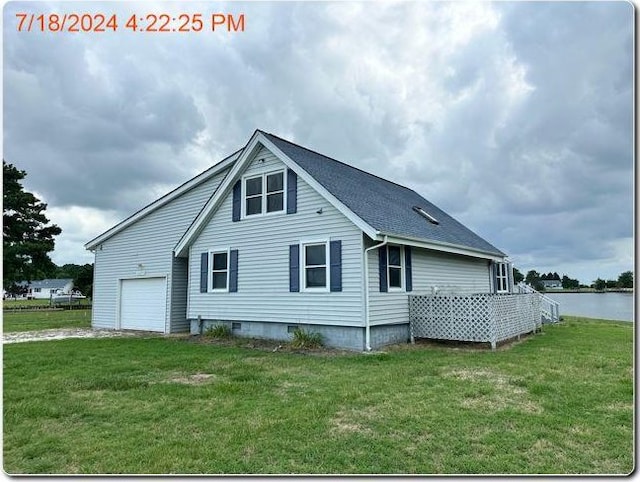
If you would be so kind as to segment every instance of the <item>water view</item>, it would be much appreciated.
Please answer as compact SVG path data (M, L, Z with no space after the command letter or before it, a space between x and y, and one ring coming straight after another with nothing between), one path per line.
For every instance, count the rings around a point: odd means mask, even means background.
M628 321L633 322L633 293L605 292L607 293L546 293L548 297L560 303L560 315L570 315L613 320Z

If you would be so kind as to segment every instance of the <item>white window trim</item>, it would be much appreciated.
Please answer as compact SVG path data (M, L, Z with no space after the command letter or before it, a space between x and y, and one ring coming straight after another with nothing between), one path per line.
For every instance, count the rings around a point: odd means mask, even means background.
M209 256L208 261L208 279L207 292L212 293L229 293L230 269L230 248L222 248L224 249L210 250L208 253ZM223 253L227 253L226 280L226 289L213 289L213 262L214 254L220 254Z
M495 278L496 286L496 293L509 293L509 284L508 267L508 263L498 262L496 265L496 280ZM504 280L505 289L500 289L501 280ZM503 274L500 273L503 269Z
M301 292L305 292L326 293L330 291L330 243L328 239L313 239L309 240L304 240L300 241L299 246L300 258L299 262L300 270L300 288ZM306 287L306 269L307 267L305 261L305 246L314 245L319 245L324 243L325 247L325 259L326 281L325 287Z
M241 219L276 215L286 213L287 205L287 180L286 169L277 169L272 171L264 172L260 174L250 174L246 175L241 178L241 200L242 204L241 211ZM283 196L283 209L278 211L267 212L267 176L279 173L282 173L283 177L283 188L282 192ZM257 178L262 177L261 209L261 213L250 214L246 214L246 180Z
M388 292L401 292L405 291L405 263L404 250L402 245L389 244L386 246L387 252L387 288ZM390 278L389 267L399 267L396 265L391 265L389 261L390 260L389 251L389 247L398 247L400 251L400 279L401 283L400 287L392 287L390 284Z

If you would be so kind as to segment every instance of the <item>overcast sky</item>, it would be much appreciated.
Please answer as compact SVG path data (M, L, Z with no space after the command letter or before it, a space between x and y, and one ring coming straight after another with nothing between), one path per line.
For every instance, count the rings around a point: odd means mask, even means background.
M416 190L506 253L520 270L557 271L590 284L597 276L615 280L621 272L633 269L633 6L624 2L454 2L330 2L182 3L18 2L4 5L3 158L29 173L24 186L48 203L48 216L63 229L51 258L58 264L94 262L82 244L244 145L257 127ZM216 12L245 16L245 32L131 33L123 27L131 13L202 13L206 21ZM52 13L117 13L119 31L100 33L49 33L17 31L17 13Z

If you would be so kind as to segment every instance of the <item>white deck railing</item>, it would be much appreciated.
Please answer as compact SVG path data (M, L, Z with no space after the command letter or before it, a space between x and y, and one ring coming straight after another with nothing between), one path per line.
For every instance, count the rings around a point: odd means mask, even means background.
M478 342L489 342L494 350L498 342L538 330L542 323L540 298L536 293L516 294L485 294L409 295L410 329L412 341L416 338L424 338Z
M559 307L559 303L553 300L524 282L521 282L514 286L515 290L519 293L528 293L537 294L540 299L540 306L543 322L552 323L556 323L560 321Z

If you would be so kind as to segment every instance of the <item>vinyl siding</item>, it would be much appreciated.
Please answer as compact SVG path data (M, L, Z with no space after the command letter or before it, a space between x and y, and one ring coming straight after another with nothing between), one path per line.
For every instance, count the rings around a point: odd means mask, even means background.
M182 260L174 259L172 250L207 200L213 194L229 170L225 170L168 203L105 241L95 250L94 281L92 323L93 328L115 328L118 314L119 279L159 276L167 276L167 323L165 332L188 331L186 316L186 264ZM138 264L143 264L144 274L139 273Z
M436 287L442 292L449 292L470 294L475 293L486 293L491 291L490 275L488 261L483 259L470 257L414 248L413 267L414 293L431 292L432 287Z
M406 292L402 291L398 291L380 292L379 281L379 259L378 250L375 249L368 252L369 290L369 319L370 325L388 324L397 323L408 323L409 319L408 310L408 297ZM412 267L414 271L416 267L415 252L415 248L412 253ZM373 242L367 239L366 244L367 248L380 242ZM402 273L403 279L405 274L404 269Z
M190 248L189 263L189 300L188 317L194 319L199 316L212 320L251 321L363 326L361 257L362 241L361 231L328 202L300 178L298 178L297 197L297 212L293 214L282 213L247 218L232 222L232 192L223 200L211 219ZM321 293L289 292L289 245L312 240L342 240L342 291ZM200 253L227 248L238 249L238 291L234 293L200 293ZM263 148L249 165L244 175L260 174L286 167L271 152ZM316 212L322 208L322 215Z
M472 293L490 292L491 288L488 264L486 260L459 255L412 247L412 271L413 289L411 293L416 294L431 292L432 287L438 287L441 292ZM409 318L408 305L408 292L379 292L379 277L378 250L373 250L368 253L370 301L370 325L376 325L390 323L407 323ZM367 248L375 244L367 240Z

